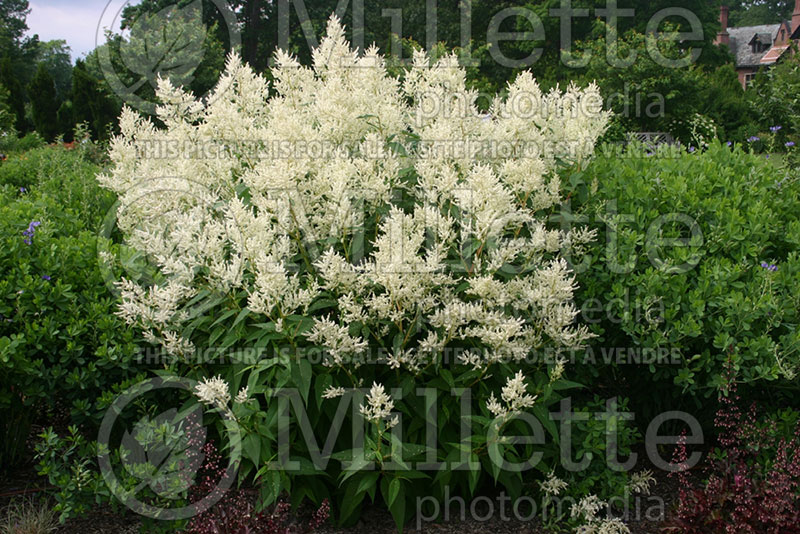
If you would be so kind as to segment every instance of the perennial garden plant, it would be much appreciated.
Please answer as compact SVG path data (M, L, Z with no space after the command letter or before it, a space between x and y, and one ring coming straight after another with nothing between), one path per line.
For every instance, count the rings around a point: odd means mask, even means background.
M277 53L273 88L233 54L216 89L203 101L161 80L156 121L123 109L119 135L110 141L111 169L98 181L119 196L115 222L123 237L121 261L100 248L108 272L121 273L119 314L157 348L165 371L198 379L197 397L218 415L218 432L233 421L243 433L240 480L258 483L265 506L287 491L296 503L307 497L318 504L329 496L338 521L353 521L364 501L381 497L399 525L409 518L416 498L429 495L441 500L446 491L470 495L495 483L517 497L555 469L559 455L559 432L548 412L576 383L566 380L565 362L541 357L546 348L580 348L592 335L575 321L575 279L560 251L579 251L594 235L588 229L565 232L548 227L545 213L562 200L560 174L565 168L586 166L609 120L595 86L542 92L529 72L522 72L486 114L479 112L454 54L433 60L420 50L399 80L388 75L375 47L360 55L351 50L338 19L332 18L310 69L283 52ZM292 412L298 424L280 426ZM325 455L314 444L325 443Z

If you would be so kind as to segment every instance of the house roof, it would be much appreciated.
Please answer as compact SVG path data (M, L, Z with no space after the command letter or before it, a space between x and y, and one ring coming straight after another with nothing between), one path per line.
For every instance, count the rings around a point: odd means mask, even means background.
M760 66L762 57L766 55L766 51L753 53L750 43L755 38L764 43L762 36L766 34L768 38L765 44L771 44L773 43L781 24L763 25L726 28L730 38L730 48L735 57L735 62L737 67L744 67L748 66L755 67Z
M764 65L771 64L775 63L780 57L789 47L789 44L785 45L773 46L760 60L760 64Z

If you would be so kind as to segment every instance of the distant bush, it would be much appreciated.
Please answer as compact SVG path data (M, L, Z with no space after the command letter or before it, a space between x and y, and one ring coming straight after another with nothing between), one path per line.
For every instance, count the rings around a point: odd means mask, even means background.
M114 202L114 196L95 185L94 176L98 169L78 152L55 148L39 148L13 157L0 165L0 320L0 410L8 414L0 430L2 463L5 468L19 458L21 444L27 436L26 428L38 409L62 413L71 412L73 422L90 422L97 412L93 407L98 395L129 372L135 349L133 334L115 314L114 297L105 284L98 265L96 246L97 232L105 214Z
M573 225L588 225L598 231L598 237L576 268L580 289L577 299L582 311L579 319L601 337L591 344L597 365L582 366L585 374L577 380L587 383L606 371L625 384L625 393L642 404L656 405L660 402L696 402L715 396L722 383L723 364L730 356L742 382L754 384L773 383L795 376L798 365L798 311L800 307L800 259L797 254L800 243L800 196L797 180L787 176L786 169L762 157L714 141L706 151L660 150L654 154L641 147L631 147L624 153L609 145L600 150L597 158L587 169L573 174L568 181L573 215L562 212L561 220L578 217ZM642 355L665 355L677 362L646 361L637 365L621 365L612 358L603 366L602 353L621 349Z
M17 137L16 133L11 133L5 136L0 139L0 150L6 153L13 152L21 152L45 146L46 142L38 132L32 132L21 137Z

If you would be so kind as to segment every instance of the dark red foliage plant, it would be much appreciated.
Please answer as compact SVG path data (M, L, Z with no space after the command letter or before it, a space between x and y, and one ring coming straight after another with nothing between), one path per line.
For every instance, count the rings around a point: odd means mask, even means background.
M326 499L307 521L302 522L292 515L289 503L281 501L269 509L258 512L256 505L256 492L243 489L230 489L225 491L218 502L213 506L189 520L185 530L185 534L305 534L313 532L325 523L329 517L329 504ZM220 491L217 487L219 481L225 474L225 465L221 456L212 442L208 442L203 447L204 462L198 474L198 479L191 491L190 500L196 502L213 492Z
M718 432L718 446L707 458L705 468L705 483L694 486L685 468L687 456L685 439L679 440L672 463L685 467L674 473L680 481L679 500L671 531L688 534L800 534L800 421L796 424L792 437L780 436L774 418L759 422L755 402L745 411L741 410L733 366L729 364L726 373L726 391L720 393L715 425Z

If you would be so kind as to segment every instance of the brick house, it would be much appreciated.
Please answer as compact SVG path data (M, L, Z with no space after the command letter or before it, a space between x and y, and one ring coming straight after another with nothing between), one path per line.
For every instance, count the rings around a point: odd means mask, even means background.
M775 24L739 27L728 27L728 7L723 5L720 9L720 17L721 31L716 35L715 44L728 46L735 58L735 67L741 84L745 88L761 67L768 67L776 63L789 49L792 41L800 39L800 0L795 0L795 6L792 16L791 22L785 20Z

